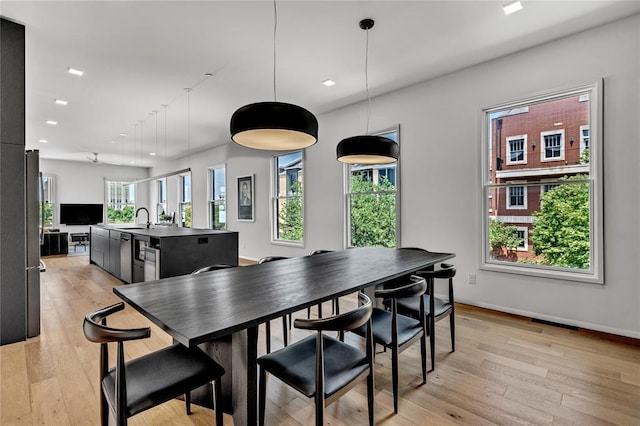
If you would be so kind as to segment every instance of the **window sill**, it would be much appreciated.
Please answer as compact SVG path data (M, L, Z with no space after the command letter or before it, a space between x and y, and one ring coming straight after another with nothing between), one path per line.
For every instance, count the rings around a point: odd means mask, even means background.
M485 263L479 267L480 270L538 277L558 280L573 281L590 284L604 284L604 278L593 272L586 272L552 269L548 269L534 266L516 265L506 262L496 262L494 263Z

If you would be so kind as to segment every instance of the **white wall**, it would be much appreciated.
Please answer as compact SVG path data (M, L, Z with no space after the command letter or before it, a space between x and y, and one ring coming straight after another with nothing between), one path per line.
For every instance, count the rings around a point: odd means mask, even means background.
M430 250L454 252L458 273L455 283L457 299L462 302L627 336L640 337L640 230L639 226L640 192L629 185L640 182L639 128L640 106L640 15L556 41L376 98L372 102L371 131L378 131L401 125L401 246L421 246ZM479 270L481 225L480 216L480 112L482 108L552 90L594 82L604 77L605 285L555 280ZM267 255L304 255L314 248L336 249L343 247L343 168L335 159L335 146L342 138L363 132L366 105L362 103L318 116L320 128L319 142L305 152L305 247L299 249L270 243L269 190L271 153L250 150L234 145L192 155L192 159L153 170L151 175L191 165L193 183L194 227L206 227L206 168L218 164L227 163L228 229L240 232L240 253L242 257L257 258ZM236 222L235 177L252 173L256 175L256 219L254 223ZM469 272L477 274L477 284L473 286L466 283Z
M148 177L148 168L128 167L104 164L95 164L88 162L67 161L46 159L40 158L40 170L45 175L54 177L55 200L54 227L60 228L64 232L88 232L88 226L68 226L59 224L59 204L64 203L106 203L105 196L105 179L116 180L130 180ZM148 207L148 195L147 191L148 185L138 185L136 196L137 207Z

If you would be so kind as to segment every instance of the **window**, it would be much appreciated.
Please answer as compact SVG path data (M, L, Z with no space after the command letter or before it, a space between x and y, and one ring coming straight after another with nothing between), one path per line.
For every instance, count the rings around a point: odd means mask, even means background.
M304 159L302 150L291 153L275 156L273 160L273 195L272 199L273 207L273 240L302 243L304 238L304 183Z
M50 228L54 226L54 213L55 209L54 198L54 177L43 175L39 187L39 219L44 215L43 221L45 228Z
M508 151L507 162L508 165L515 164L521 164L526 163L527 159L526 144L526 135L521 135L519 136L507 137L507 147Z
M564 130L555 130L553 131L547 131L541 132L542 149L541 150L542 161L549 161L564 160Z
M157 222L166 222L170 220L170 216L167 211L167 182L166 178L162 178L157 180L157 191L158 189L156 210L157 218Z
M211 229L220 230L226 230L226 193L225 170L225 166L221 166L209 169L209 225Z
M129 181L124 181L106 180L107 219L107 223L135 223L135 184Z
M584 126L580 126L580 152L581 158L584 154L586 149L588 152L589 146L589 126L587 125L582 125Z
M191 174L189 173L180 176L180 201L179 205L180 217L180 226L190 228L192 225L192 215L191 192Z
M395 247L399 245L399 198L398 163L392 164L370 165L345 165L346 175L346 220L347 224L346 241L347 247L377 246L382 247ZM378 134L390 138L399 144L399 129L394 130Z
M524 227L516 227L516 235L519 243L516 247L517 250L522 251L528 251L528 228Z
M482 183L483 199L482 269L598 283L603 283L602 210L602 140L600 132L602 118L602 84L592 85L484 109ZM540 151L540 158L526 161L527 143L531 152ZM520 137L508 135L540 135L540 143ZM579 141L580 147L573 143L565 146L565 137L571 141Z
M511 186L507 188L509 194L507 208L512 209L526 209L527 205L527 189L523 186Z

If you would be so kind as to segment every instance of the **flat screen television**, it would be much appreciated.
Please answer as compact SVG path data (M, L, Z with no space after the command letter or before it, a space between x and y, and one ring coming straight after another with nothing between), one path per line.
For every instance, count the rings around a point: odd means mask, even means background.
M103 204L60 204L60 223L68 225L91 225L101 223L103 222Z

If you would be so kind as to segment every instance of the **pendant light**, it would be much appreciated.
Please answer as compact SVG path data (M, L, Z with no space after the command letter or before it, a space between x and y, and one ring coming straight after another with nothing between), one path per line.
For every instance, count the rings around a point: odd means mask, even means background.
M230 131L232 140L239 144L250 148L266 150L291 150L305 148L317 143L318 125L316 117L309 111L299 106L277 101L276 90L276 45L277 13L276 4L274 0L274 48L273 75L274 101L254 103L242 107L233 113L230 123Z
M399 155L399 145L392 140L388 138L380 136L367 134L365 135L349 137L342 140L337 146L337 160L349 164L383 164L396 162ZM367 120L366 133L369 133L370 106L371 102L368 83L368 45L369 31L374 25L373 19L363 19L359 24L360 28L366 31L365 78L365 85L367 96Z

